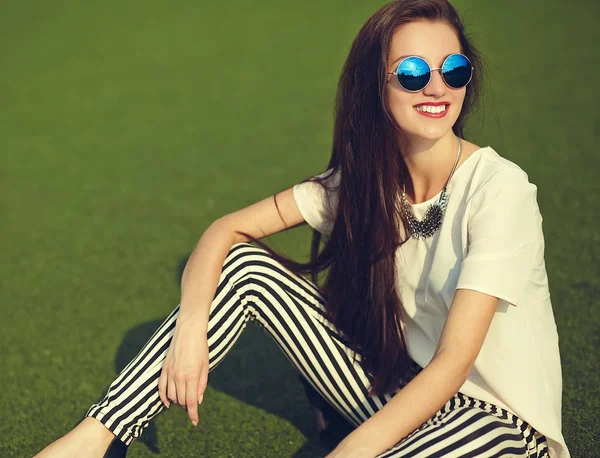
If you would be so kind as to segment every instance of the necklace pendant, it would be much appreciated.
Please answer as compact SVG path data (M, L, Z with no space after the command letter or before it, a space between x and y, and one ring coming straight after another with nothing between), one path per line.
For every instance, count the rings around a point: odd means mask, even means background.
M407 217L412 237L416 239L432 237L442 225L443 218L448 200L446 189L444 189L436 203L430 205L426 212L425 217L420 221L414 217L403 192L402 200L403 208Z

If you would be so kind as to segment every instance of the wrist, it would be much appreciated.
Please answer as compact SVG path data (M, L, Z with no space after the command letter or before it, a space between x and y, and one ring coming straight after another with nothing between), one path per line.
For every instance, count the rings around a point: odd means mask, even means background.
M196 329L200 329L202 332L207 333L208 327L208 317L206 317L204 312L198 307L192 308L184 308L180 307L180 308L177 320L177 325L187 326L191 326Z

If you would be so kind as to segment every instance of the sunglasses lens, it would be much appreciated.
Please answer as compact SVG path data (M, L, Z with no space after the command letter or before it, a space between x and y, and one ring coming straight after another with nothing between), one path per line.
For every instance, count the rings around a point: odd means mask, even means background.
M418 57L408 57L399 64L397 71L397 78L400 85L409 91L418 91L423 89L428 83L430 79L430 68L426 61Z
M452 54L443 62L442 73L443 77L447 85L456 89L466 86L470 81L472 74L472 69L471 64L467 57L461 54Z

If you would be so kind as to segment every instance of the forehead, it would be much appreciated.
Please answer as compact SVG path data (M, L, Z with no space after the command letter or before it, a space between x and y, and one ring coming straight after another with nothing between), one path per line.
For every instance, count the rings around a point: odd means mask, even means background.
M443 61L449 54L461 52L459 40L454 30L446 22L418 21L414 21L400 26L395 31L392 38L388 62L389 66L398 63L400 58L411 55L415 55L423 57L430 65L440 67Z

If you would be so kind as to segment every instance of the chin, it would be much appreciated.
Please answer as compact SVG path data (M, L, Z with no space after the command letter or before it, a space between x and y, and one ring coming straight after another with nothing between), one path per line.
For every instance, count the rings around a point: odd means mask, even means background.
M451 127L445 129L422 129L410 132L407 132L410 136L416 139L426 140L431 141L436 141L441 139L445 136L451 131Z
M447 134L448 130L440 131L442 130L435 130L437 131L432 131L421 133L421 137L425 139L432 140L438 140L442 138Z

